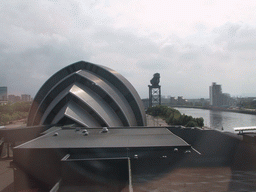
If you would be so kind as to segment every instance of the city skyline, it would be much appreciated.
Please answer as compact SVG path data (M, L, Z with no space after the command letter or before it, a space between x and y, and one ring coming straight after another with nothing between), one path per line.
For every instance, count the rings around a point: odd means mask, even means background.
M211 97L210 99L211 92L210 94L209 87L210 87L214 84L216 84L216 82L212 82L212 85L209 85L208 88L209 93L208 97L199 97L201 96L193 98L189 97L185 97L181 94L175 95L162 95L160 96L164 99L169 99L173 97L174 98L178 99L180 97L184 98L182 99L187 99L191 100L196 99L209 99L210 101ZM245 98L256 97L256 95L230 95L230 94L226 92L222 92L222 87L221 89L221 94L227 94L232 98L239 98L237 97ZM16 93L18 94L12 93L8 93L7 91L7 98L9 98L9 96L15 96L20 97L21 100L23 94L24 95L30 95L28 96L32 98L31 99L35 97L35 96L29 94L23 93L25 92L21 93ZM141 97L141 99L148 99L148 95L144 98ZM218 84L216 85L222 86L222 84ZM9 89L8 86L7 88ZM0 87L1 89L1 85Z
M82 60L105 66L115 70L126 78L135 88L142 99L148 97L148 84L154 73L161 73L160 84L162 88L162 95L184 96L184 98L209 98L208 86L213 82L219 82L225 91L233 96L256 96L256 90L252 89L256 81L255 71L256 67L256 42L256 17L255 12L256 2L247 0L243 1L233 0L220 1L204 0L162 1L106 1L102 0L96 1L80 1L66 0L62 2L56 1L27 1L15 0L10 2L2 2L1 7L2 24L0 28L1 57L0 74L0 80L1 86L8 86L10 94L20 94L24 92L34 97L37 92L48 78L65 66Z

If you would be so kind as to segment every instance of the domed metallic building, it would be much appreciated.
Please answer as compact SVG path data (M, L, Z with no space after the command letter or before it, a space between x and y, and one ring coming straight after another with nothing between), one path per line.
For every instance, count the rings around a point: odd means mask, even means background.
M28 126L58 124L62 125L71 124L76 124L77 126L90 127L108 127L131 126L144 126L146 123L144 108L141 100L138 94L132 85L121 75L115 71L106 67L82 61L70 65L62 69L52 76L41 88L38 92L35 98L30 111L28 121Z

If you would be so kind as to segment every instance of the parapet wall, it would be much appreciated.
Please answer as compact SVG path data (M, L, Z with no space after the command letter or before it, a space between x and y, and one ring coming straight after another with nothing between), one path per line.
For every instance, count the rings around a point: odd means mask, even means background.
M243 139L243 135L238 135L231 133L214 130L204 130L197 128L169 128L169 130L183 139L193 147L197 152L193 151L188 158L184 159L180 162L180 166L190 166L192 167L197 166L203 167L211 166L209 167L218 166L229 166L236 170L245 170L256 171L256 148L255 143L250 143Z

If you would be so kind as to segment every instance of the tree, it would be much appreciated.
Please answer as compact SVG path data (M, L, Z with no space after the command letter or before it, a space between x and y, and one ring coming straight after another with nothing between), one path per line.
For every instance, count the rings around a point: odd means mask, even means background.
M6 124L12 121L19 120L25 118L27 118L28 114L31 104L30 102L17 102L17 103L0 106L0 124Z
M189 127L198 127L198 124L194 121L190 121L184 126Z
M4 125L8 124L11 120L11 116L8 114L2 114L1 117L1 123Z
M204 120L201 116L201 118L193 118L192 116L188 116L184 114L182 114L177 110L166 106L162 106L161 105L157 106L151 107L147 109L147 114L154 116L159 116L165 120L169 125L182 125L188 127L200 127L204 126Z
M197 118L195 119L197 124L198 124L199 127L203 127L204 125L204 120L201 116L200 118Z

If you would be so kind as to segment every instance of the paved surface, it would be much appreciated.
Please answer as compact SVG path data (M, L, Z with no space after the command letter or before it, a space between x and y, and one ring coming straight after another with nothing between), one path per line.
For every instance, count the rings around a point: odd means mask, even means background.
M0 161L0 192L5 192L9 191L10 192L14 191L13 184L14 179L13 176L13 170L10 166L11 159L5 158L1 158Z
M168 126L168 125L164 120L157 117L156 118L152 117L154 116L146 115L147 122L147 126Z
M5 144L2 152L0 155L0 192L13 192L14 190L14 186L13 182L14 182L13 168L10 167L10 163L12 160L12 150L10 150L10 155L8 158L7 153L7 144ZM7 128L15 128L23 126L25 126L23 119L22 121L17 121L10 125L4 126Z

